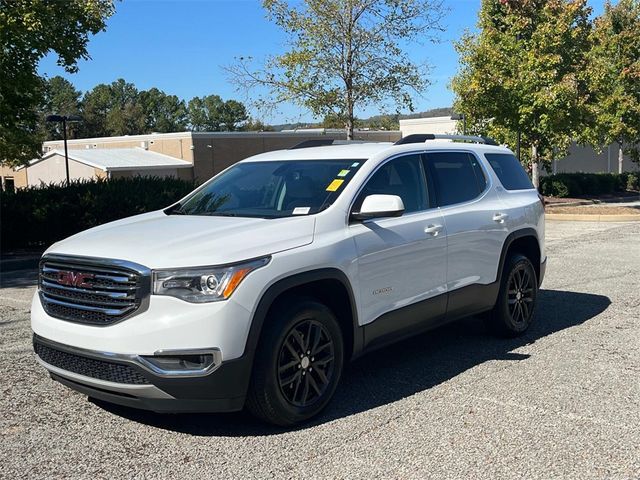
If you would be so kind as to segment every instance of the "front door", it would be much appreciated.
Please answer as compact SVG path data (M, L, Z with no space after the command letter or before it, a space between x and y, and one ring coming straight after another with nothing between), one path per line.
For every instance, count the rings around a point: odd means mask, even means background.
M399 217L374 219L350 224L349 228L358 252L358 299L361 325L369 324L369 335L365 328L365 343L374 337L397 333L420 326L443 316L446 308L446 269L447 235L442 216L437 208L432 208L420 154L412 154L394 158L381 165L365 185L355 202L353 209L357 212L366 195L377 194L399 195L402 199L405 207L405 213Z

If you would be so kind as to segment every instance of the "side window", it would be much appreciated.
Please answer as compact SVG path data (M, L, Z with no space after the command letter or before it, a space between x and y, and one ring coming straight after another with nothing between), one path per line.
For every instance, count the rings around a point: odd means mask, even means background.
M505 189L510 190L532 189L534 188L528 176L515 156L511 154L484 154Z
M427 161L434 183L439 206L445 206L469 201L479 196L486 187L486 179L477 159L472 155L465 152L440 152L427 154Z
M354 205L354 210L359 211L365 197L374 194L398 195L404 203L406 213L413 212L426 209L428 204L426 186L423 174L420 155L416 154L397 158L388 162L378 169L368 181L358 197Z

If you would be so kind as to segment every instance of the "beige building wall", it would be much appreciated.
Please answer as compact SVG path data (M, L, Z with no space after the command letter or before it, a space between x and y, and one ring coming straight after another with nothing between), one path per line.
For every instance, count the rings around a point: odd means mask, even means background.
M78 149L90 149L97 148L101 149L118 148L142 148L191 162L193 162L192 143L192 139L191 132L178 132L180 133L157 134L127 136L86 139L75 139L67 141L69 150ZM43 144L44 153L51 150L63 150L64 146L63 141L50 141Z
M65 157L61 155L54 155L54 156L38 162L27 168L28 181L28 185L35 186L42 184L58 183L66 181ZM69 176L71 180L84 179L90 179L95 177L95 168L69 159Z
M424 134L428 133L439 134L455 134L456 132L457 120L451 120L449 116L424 118L400 120L399 123L402 137L405 137L411 134Z
M23 188L28 185L27 180L27 174L26 169L15 170L13 167L4 166L0 166L0 188L4 190L12 181L15 188Z

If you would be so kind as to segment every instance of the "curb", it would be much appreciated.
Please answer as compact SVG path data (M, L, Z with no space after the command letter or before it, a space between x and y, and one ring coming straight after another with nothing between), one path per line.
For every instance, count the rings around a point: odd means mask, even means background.
M555 221L572 221L595 222L640 222L640 215L635 214L621 215L612 215L590 214L553 214L547 213L545 216L546 220Z
M587 205L592 205L614 203L631 202L640 200L640 196L617 197L606 199L583 200L572 202L545 202L545 206L550 207L578 206Z

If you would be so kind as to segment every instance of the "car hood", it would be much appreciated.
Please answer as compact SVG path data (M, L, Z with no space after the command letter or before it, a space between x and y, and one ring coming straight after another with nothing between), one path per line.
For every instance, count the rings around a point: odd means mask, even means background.
M313 217L292 217L277 219L265 219L234 217L167 215L160 211L136 216L102 225L77 234L51 246L47 253L106 258L132 261L153 269L226 264L271 254L312 243L315 221Z

